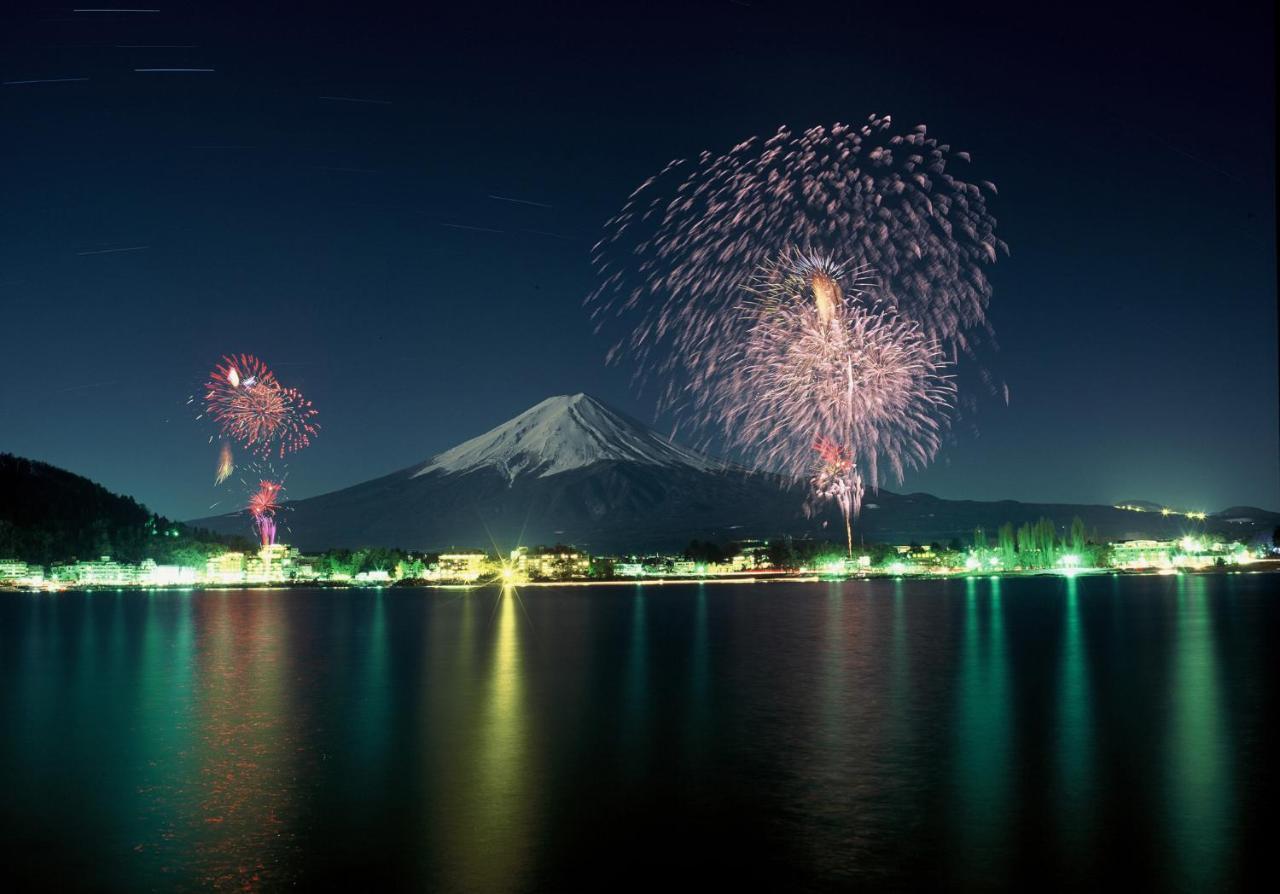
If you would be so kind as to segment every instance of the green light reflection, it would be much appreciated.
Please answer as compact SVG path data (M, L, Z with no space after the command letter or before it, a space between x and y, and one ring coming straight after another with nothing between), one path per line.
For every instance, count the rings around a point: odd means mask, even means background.
M355 765L373 775L377 775L381 756L385 751L391 728L391 690L389 679L388 633L383 591L378 590L374 598L363 676L362 695L358 710L359 718L356 728L358 755Z
M1064 639L1058 678L1057 718L1058 736L1055 752L1058 796L1060 800L1059 815L1063 821L1066 851L1075 851L1088 846L1087 833L1091 827L1094 786L1093 720L1084 635L1082 627L1077 578L1070 576L1065 578Z
M638 587L632 598L631 628L624 687L624 708L622 744L630 773L641 774L648 758L649 738L644 735L649 708L648 701L649 673L648 664L649 652L646 598L642 588Z
M958 860L963 864L965 877L989 876L1000 863L1008 848L1010 784L1015 776L1010 691L999 578L991 576L985 614L978 592L978 582L970 577L966 583L962 652L958 678L958 697L955 731L957 737L955 779L957 817L956 828L960 831Z
M690 664L688 714L685 726L688 758L695 766L703 757L710 737L711 729L709 653L706 585L700 582L694 604L695 617Z
M1168 736L1167 781L1171 843L1180 885L1197 890L1211 890L1221 886L1228 866L1227 853L1233 816L1233 793L1211 612L1202 575L1177 576L1177 619L1172 671L1170 725Z

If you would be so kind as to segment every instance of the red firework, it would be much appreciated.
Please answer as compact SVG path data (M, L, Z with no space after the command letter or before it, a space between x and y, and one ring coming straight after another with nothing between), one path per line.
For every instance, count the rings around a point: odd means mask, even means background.
M248 509L254 516L269 514L273 514L279 507L278 499L283 487L282 483L261 479L259 489L249 497Z
M822 467L837 473L844 472L852 468L854 460L852 451L842 447L830 438L822 437L813 445L820 458Z
M268 480L261 480L258 490L249 497L248 510L252 516L254 525L259 533L262 545L266 546L274 543L276 534L275 513L279 506L279 496L283 488L281 483Z
M284 417L277 429L276 436L281 457L290 452L295 452L309 446L311 437L317 434L319 427L313 420L318 414L311 401L307 399L296 388L283 388L280 393L286 410Z
M264 456L274 451L283 456L307 446L319 429L314 420L317 413L312 404L296 389L282 386L268 367L254 355L226 355L214 369L205 387L205 410L219 425L223 435Z

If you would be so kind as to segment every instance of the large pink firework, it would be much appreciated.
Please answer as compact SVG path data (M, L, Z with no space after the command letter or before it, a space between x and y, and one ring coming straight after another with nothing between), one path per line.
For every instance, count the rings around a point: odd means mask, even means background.
M281 457L306 447L318 430L315 407L297 389L284 387L269 368L254 355L226 355L214 369L205 385L205 412L217 422L223 436L262 456L276 453Z
M623 334L610 351L611 360L627 352L636 359L638 380L660 379L659 409L676 411L684 422L706 422L696 412L688 413L690 400L721 372L714 366L742 339L751 322L737 313L743 282L791 246L847 259L855 268L867 264L878 272L883 300L917 325L924 336L961 353L969 351L975 336L986 332L986 310L992 290L984 269L1008 248L995 234L996 222L985 204L995 187L987 181L969 182L952 173L957 162L969 163L969 156L930 136L923 125L896 133L889 117L872 116L862 125L817 126L799 133L783 128L767 139L752 137L720 156L706 151L693 160L675 160L642 184L606 227L606 235L592 250L599 283L586 302L602 329L616 316Z
M876 299L870 273L864 268L846 269L824 257L790 251L758 273L732 313L741 335L735 343L721 342L701 380L702 388L690 397L692 408L702 417L716 422L730 443L762 467L812 481L818 496L835 498L844 515L850 550L852 545L852 519L857 517L866 487L876 488L885 468L900 481L906 469L926 465L938 452L957 390L940 343L892 307Z

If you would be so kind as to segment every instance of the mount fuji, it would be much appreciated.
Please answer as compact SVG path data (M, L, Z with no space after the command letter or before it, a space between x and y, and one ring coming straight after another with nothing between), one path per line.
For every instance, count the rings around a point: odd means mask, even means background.
M695 538L720 542L788 536L842 539L843 525L833 505L811 517L805 513L807 487L779 476L727 464L675 443L586 394L551 397L489 431L400 471L337 491L287 503L281 518L282 540L308 551L334 547L384 546L427 551L471 548L507 550L517 545L571 543L600 555L680 548ZM970 540L975 527L982 526L991 537L1005 521L1018 525L1047 516L1063 531L1076 515L1105 539L1182 536L1186 522L1157 512L1132 512L1111 506L944 500L928 494L901 495L882 490L868 495L854 535L891 543ZM1246 506L1209 516L1204 527L1238 537L1275 527L1280 515ZM220 533L249 534L251 525L242 512L191 522Z
M706 472L724 471L722 464L664 439L645 426L622 415L589 396L581 394L551 397L504 424L438 455L413 474L414 478L435 473L464 474L488 467L499 471L511 485L521 476L547 477L604 462L621 462L661 468L683 468Z
M320 496L288 502L283 515L283 539L304 549L382 545L413 549L510 548L518 544L572 543L599 552L679 547L695 537L722 539L771 536L819 526L804 515L805 490L775 475L750 472L679 445L590 396L581 394L551 397L493 429L415 465L383 477ZM218 532L244 532L248 521L239 513L198 520L195 524Z

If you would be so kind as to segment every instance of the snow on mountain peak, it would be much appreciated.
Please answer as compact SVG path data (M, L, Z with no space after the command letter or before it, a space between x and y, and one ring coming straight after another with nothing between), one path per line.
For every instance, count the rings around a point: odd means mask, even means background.
M684 466L710 472L724 467L703 455L670 442L648 428L611 409L584 393L551 397L484 434L464 442L436 456L414 474L413 478L433 472L452 474L489 466L498 469L510 481L523 474L545 477L604 461L625 461L657 466Z

